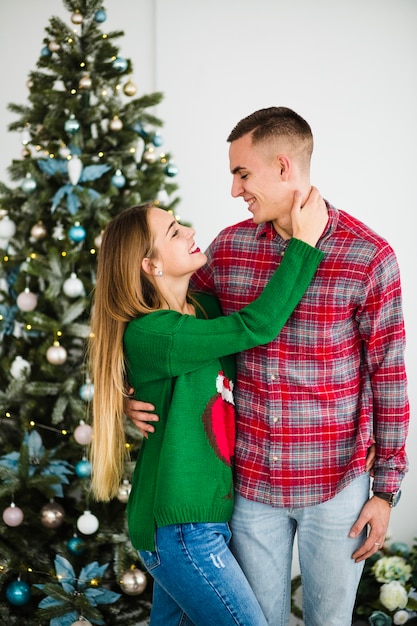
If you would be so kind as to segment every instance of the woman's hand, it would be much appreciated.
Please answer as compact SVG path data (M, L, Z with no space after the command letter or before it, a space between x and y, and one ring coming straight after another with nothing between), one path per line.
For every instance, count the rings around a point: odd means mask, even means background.
M124 413L134 424L145 438L148 438L149 433L153 433L155 429L149 422L157 422L160 418L155 414L151 412L156 408L152 404L136 400L130 397L126 397L124 401ZM127 390L128 395L131 396L134 391L132 387Z
M326 226L328 221L328 213L326 205L317 188L312 187L309 195L303 206L301 206L302 199L302 195L300 191L295 191L294 196L293 205L291 211L292 231L293 237L301 240L312 246L315 246Z

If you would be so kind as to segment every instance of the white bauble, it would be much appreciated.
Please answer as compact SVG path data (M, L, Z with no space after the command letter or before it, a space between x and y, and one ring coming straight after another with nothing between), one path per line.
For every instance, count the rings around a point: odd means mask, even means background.
M26 378L30 375L31 369L30 363L21 356L16 356L14 360L11 365L10 370L11 376L16 380Z
M6 215L0 221L0 238L7 240L11 239L14 235L16 231L16 226L15 222Z
M91 512L87 510L77 519L77 527L80 532L84 534L88 535L92 534L96 532L99 526L99 522L96 516L91 513Z
M72 273L70 277L64 281L63 286L63 290L66 295L71 298L76 298L81 296L85 294L84 286L82 282L75 273Z

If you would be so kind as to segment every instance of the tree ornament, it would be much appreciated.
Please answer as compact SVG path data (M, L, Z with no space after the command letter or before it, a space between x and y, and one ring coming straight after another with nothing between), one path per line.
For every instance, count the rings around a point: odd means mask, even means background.
M30 143L31 137L28 124L26 125L23 130L21 136L21 141L22 145L26 146Z
M157 155L155 151L153 146L149 146L145 151L143 154L143 159L146 163L151 164L155 163L157 159Z
M5 524L10 527L16 527L20 525L23 521L24 517L24 514L21 508L17 506L12 501L11 505L4 510L2 516Z
M80 79L79 84L79 88L82 89L88 90L91 89L92 85L92 80L90 75L88 74L86 74Z
M46 237L47 233L46 229L42 221L40 221L33 226L31 230L31 234L32 238L36 240L40 240Z
M83 165L81 159L77 155L73 155L68 161L68 174L70 181L72 185L77 185L81 176L83 169Z
M58 341L55 341L53 345L49 347L46 353L46 357L49 363L53 365L60 365L64 363L67 359L67 352L65 348L60 345Z
M30 291L29 288L25 288L25 290L18 295L16 299L16 303L19 309L24 312L28 312L34 310L37 305L37 295Z
M30 600L31 594L30 586L25 581L17 580L9 584L6 590L6 596L9 603L15 606L23 606Z
M169 204L169 197L167 191L164 189L162 189L158 191L157 196L157 202L163 206L165 206Z
M26 178L22 181L21 186L20 186L22 190L26 195L30 195L32 193L36 190L37 186L36 180L32 177L30 173L27 173Z
M76 298L81 296L85 294L84 286L81 280L77 277L76 273L72 272L70 277L64 281L63 286L63 290L66 296L70 298Z
M22 149L21 154L22 158L24 159L31 156L31 152L29 148L26 146Z
M75 468L75 472L78 477L78 478L83 479L90 478L91 476L91 463L85 458L84 458L76 464Z
M86 402L88 402L92 400L94 396L94 384L89 381L85 383L80 387L79 394L82 400Z
M123 128L123 124L119 117L116 114L111 121L110 119L109 125L110 129L117 132L118 131L119 131Z
M41 50L40 54L42 55L40 56L46 58L52 56L52 53L48 46L44 46Z
M44 527L52 529L57 528L61 526L64 520L65 516L65 511L63 507L59 504L54 501L51 501L43 506L41 510L41 522Z
M78 222L76 222L70 229L68 233L69 238L73 241L77 243L81 242L82 241L86 238L86 231L84 227Z
M76 535L75 535L69 539L67 543L67 547L70 553L71 553L77 556L81 555L85 552L86 548L86 545L84 540Z
M0 221L0 239L10 240L15 234L16 230L16 225L14 221L10 219L8 215L5 215Z
M157 131L154 135L152 139L152 142L155 147L159 147L163 145L164 141L164 140L161 134Z
M102 22L106 21L107 17L106 11L102 9L98 10L97 10L94 15L94 21L96 21L98 23L104 23Z
M99 249L101 245L102 241L103 231L101 231L99 235L97 235L94 239L94 243L96 247L97 248Z
M65 239L65 236L63 224L59 221L54 227L53 232L53 238L59 241Z
M49 41L48 47L51 52L57 52L59 51L61 47L59 43L57 41L53 40L50 43Z
M146 576L144 572L134 567L124 572L121 576L119 583L120 587L126 595L135 596L141 594L145 590L147 582Z
M79 424L74 431L74 438L77 443L81 445L87 445L91 442L93 429L92 427L81 420Z
M81 617L70 625L71 626L93 626L90 621L89 621L81 616L79 616Z
M137 88L135 84L131 81L130 80L124 85L123 90L124 94L130 97L134 96L137 92Z
M92 514L90 510L86 510L77 520L77 527L80 532L87 535L94 534L97 530L99 526L99 521L96 516Z
M128 501L131 490L132 485L129 481L125 479L120 486L118 490L117 499L122 503L127 503Z
M111 182L111 183L114 187L119 188L119 189L124 187L126 183L126 179L124 175L122 173L120 169L118 169L112 177Z
M72 14L71 19L72 23L76 25L78 25L82 23L84 18L83 17L83 16L78 9Z
M70 135L74 135L80 128L80 124L78 120L76 120L74 115L72 114L69 119L65 121L64 127L65 131Z
M178 173L178 169L174 164L170 163L165 167L165 172L168 177L175 177Z
M128 67L128 63L126 59L122 57L115 57L117 58L113 61L112 65L114 69L121 73L125 71L126 71L127 67Z
M10 369L10 373L12 377L16 380L28 378L30 374L31 370L31 366L29 362L20 356L16 356L11 365Z

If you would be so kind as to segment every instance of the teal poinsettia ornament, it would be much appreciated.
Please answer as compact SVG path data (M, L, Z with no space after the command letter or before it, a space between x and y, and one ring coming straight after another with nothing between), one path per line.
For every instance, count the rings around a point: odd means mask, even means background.
M92 623L100 625L105 624L101 613L97 607L100 605L111 604L117 601L122 595L99 586L99 582L108 566L108 563L100 566L96 561L88 564L82 568L77 579L71 563L58 554L55 559L55 567L58 583L37 584L36 586L48 595L39 604L39 618L44 619L50 619L50 626L71 626L81 614Z
M41 436L34 430L30 433L26 432L19 452L15 451L0 457L0 477L4 485L9 484L11 492L16 493L23 484L30 486L32 482L36 483L36 487L48 497L64 497L62 485L69 484L68 476L74 473L72 465L66 461L59 459L54 459L55 450L46 451ZM39 480L40 476L44 480Z

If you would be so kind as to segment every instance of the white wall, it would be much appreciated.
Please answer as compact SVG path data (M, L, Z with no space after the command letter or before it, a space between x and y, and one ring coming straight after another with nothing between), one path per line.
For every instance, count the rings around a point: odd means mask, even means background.
M122 54L134 61L134 78L139 94L161 89L166 97L156 112L164 119L164 147L172 153L180 171L178 178L182 200L178 213L196 226L198 243L204 248L221 227L249 216L243 203L230 197L226 136L238 120L258 108L274 105L290 106L306 118L313 128L316 146L313 162L313 182L327 199L366 222L391 242L397 253L402 274L408 342L407 359L412 417L409 440L410 471L404 481L402 502L392 515L391 530L394 539L410 542L417 536L417 463L415 457L417 430L415 417L417 365L415 216L417 205L416 179L417 111L417 2L410 0L205 0L106 0L108 30L123 29L126 35L118 41ZM2 3L0 11L0 98L1 126L0 179L7 181L6 169L12 158L20 158L19 135L7 133L7 124L14 119L6 110L7 102L25 103L27 73L35 67L48 19L52 15L70 18L59 0L17 0Z

